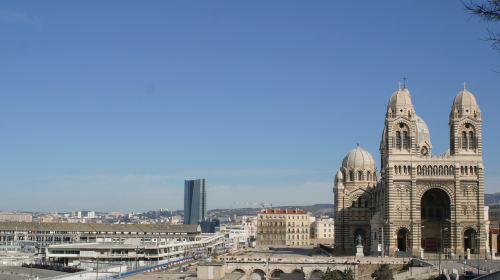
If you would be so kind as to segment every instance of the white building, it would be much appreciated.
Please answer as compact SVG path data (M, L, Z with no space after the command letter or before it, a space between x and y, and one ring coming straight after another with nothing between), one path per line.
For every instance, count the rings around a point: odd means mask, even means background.
M18 213L4 212L0 212L0 221L11 222L32 222L32 214L26 213Z
M312 224L312 232L313 234L312 241L315 245L319 244L330 245L334 245L334 222L333 218L322 216L314 221Z
M0 227L0 244L4 246L11 246L16 244L30 242L40 249L40 254L47 260L70 264L75 260L96 259L103 261L128 261L137 260L157 262L190 256L197 257L220 253L227 248L222 234L202 234L199 225L134 224L97 224L75 223L36 223L14 222L1 222Z

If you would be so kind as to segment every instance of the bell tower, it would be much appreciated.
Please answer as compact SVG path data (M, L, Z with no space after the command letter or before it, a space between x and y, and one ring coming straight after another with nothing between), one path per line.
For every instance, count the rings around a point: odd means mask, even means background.
M464 85L463 90L458 93L455 97L450 115L449 125L450 129L450 153L453 155L465 155L482 156L482 133L481 126L482 122L480 109L478 105L475 97L472 93L468 91Z

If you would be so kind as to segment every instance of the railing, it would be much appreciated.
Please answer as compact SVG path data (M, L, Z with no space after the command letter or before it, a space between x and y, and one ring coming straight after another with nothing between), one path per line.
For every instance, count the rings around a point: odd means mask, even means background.
M139 273L156 271L160 270L165 269L186 263L194 260L193 257L187 257L181 259L164 263L140 268L115 275L103 279L118 279L129 276L134 275Z

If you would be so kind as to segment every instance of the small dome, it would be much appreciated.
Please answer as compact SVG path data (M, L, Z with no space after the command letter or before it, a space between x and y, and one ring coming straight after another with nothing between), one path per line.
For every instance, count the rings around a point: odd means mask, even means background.
M416 115L416 119L417 137L417 141L419 146L421 146L426 143L430 145L431 144L430 137L430 132L427 125L423 119L420 116Z
M343 180L343 175L341 171L339 169L336 174L335 179L336 181L340 181Z
M460 117L469 115L473 115L476 117L480 117L480 112L478 104L474 94L469 91L465 88L459 92L456 96L453 103L452 110L452 116Z
M466 107L477 106L477 102L475 96L469 91L465 88L457 94L454 100L453 106L455 107L459 107L466 106Z
M358 146L350 151L344 158L342 163L342 167L350 169L359 169L363 170L368 169L375 170L375 162L372 156L369 152L362 148L358 144Z
M413 109L413 106L410 93L408 89L409 88L402 88L393 93L389 101L388 107L388 111L389 109L393 112L392 113L396 115L405 114Z

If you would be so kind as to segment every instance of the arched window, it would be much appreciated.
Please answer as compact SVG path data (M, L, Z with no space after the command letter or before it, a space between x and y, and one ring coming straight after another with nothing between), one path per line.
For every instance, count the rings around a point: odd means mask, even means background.
M474 133L473 131L469 131L469 149L475 149L475 140Z
M408 133L409 132L405 131L403 133L403 149L408 149L409 147L409 140Z
M467 142L468 144L467 138L467 134L464 130L462 133L462 149L466 150L467 148Z
M355 172L351 171L349 173L349 179L350 181L354 181L354 173Z
M362 181L362 171L358 171L358 180L361 181Z
M399 149L400 151L401 147L401 133L402 132L398 131L396 133L396 149Z
M368 170L367 175L367 180L370 181L371 181L371 174Z

